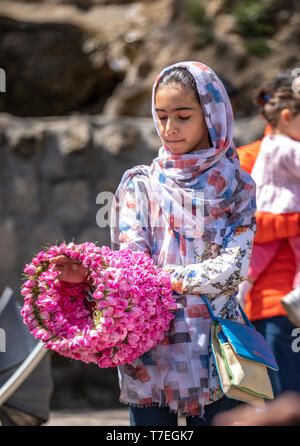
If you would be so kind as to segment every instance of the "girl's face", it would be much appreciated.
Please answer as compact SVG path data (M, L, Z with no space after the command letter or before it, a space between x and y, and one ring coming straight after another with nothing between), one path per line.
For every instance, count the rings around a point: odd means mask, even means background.
M276 126L275 129L275 133L280 133L284 134L294 140L300 142L300 114L299 112L296 116L292 114L291 110L287 109L284 109L281 113Z
M206 149L210 148L208 131L203 112L200 104L195 97L193 92L189 88L183 87L179 84L169 86L163 86L158 89L155 96L155 107L160 135L161 135L164 145L168 148L171 153L178 155L189 153L201 149Z

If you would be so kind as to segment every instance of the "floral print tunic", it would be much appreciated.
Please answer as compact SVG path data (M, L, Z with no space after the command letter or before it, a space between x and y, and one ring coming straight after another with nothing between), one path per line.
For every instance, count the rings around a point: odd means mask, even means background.
M222 317L242 321L235 296L239 283L246 278L250 259L253 239L253 228L241 227L237 226L225 240L221 247L207 243L206 248L202 254L195 241L191 242L192 247L188 251L194 254L189 259L190 263L186 265L174 265L168 266L176 296L178 308L170 330L160 344L154 349L146 353L133 363L119 367L119 377L121 390L120 401L138 406L148 406L156 403L162 406L169 406L172 410L191 415L202 414L203 406L223 397L209 344L209 338L211 321L207 307L200 295L204 293L210 301L215 314ZM154 231L150 231L142 224L148 216L149 202L139 203L140 191L149 189L149 180L145 176L137 174L128 181L122 200L120 216L120 249L126 248L148 252L158 266L170 265L164 261L178 250L178 243L174 234L169 228L157 225Z

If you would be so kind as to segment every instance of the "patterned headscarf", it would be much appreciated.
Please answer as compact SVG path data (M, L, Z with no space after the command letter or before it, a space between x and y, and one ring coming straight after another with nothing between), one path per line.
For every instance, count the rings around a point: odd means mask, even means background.
M222 245L225 237L233 232L235 226L255 226L254 212L255 208L255 184L251 177L241 169L239 160L233 140L234 122L232 109L228 95L222 83L216 74L207 66L198 62L182 62L171 66L163 70L157 78L153 86L152 99L152 112L155 125L160 137L155 108L155 96L157 83L165 72L176 67L182 67L188 70L195 79L202 108L212 144L211 148L178 155L172 154L164 144L160 149L158 157L153 160L151 166L139 166L126 172L121 181L119 192L123 189L129 178L138 173L147 175L150 179L151 195L153 201L157 202L163 214L165 223L169 224L179 242L183 239L191 241L200 237L204 241L213 244ZM117 208L119 204L117 199Z

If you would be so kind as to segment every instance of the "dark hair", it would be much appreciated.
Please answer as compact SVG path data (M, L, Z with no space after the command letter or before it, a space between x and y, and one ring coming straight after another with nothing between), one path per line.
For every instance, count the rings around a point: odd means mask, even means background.
M191 73L187 69L183 67L174 67L166 70L157 83L155 92L160 88L166 86L171 86L175 84L179 84L186 88L190 89L194 95L196 100L200 103L200 99L199 97L197 85L195 80Z
M276 127L281 111L285 109L289 109L294 117L295 116L300 113L300 91L293 91L292 86L295 76L293 76L291 71L288 72L280 73L272 83L265 85L255 91L253 97L254 103L260 107L262 116L265 118L272 127Z

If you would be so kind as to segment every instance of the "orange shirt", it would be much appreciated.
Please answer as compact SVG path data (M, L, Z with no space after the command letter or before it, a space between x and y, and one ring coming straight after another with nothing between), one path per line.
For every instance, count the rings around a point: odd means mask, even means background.
M292 290L292 285L296 269L296 266L293 252L286 238L300 235L300 217L298 213L284 214L275 215L270 213L256 212L257 228L257 233L254 240L257 243L264 243L276 239L282 238L283 241L278 252L266 269L259 277L255 283L250 293L247 297L245 311L250 320L257 320L282 315L287 315L280 302L282 298ZM251 144L238 148L238 152L240 159L242 169L247 171L250 175L260 148L261 139ZM266 133L269 133L270 129L266 128Z

